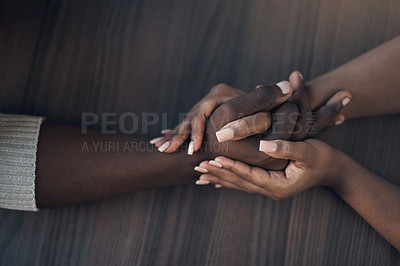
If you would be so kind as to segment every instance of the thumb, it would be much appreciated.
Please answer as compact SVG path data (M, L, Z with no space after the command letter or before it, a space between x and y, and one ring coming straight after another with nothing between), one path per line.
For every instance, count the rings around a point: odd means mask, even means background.
M304 161L304 158L307 153L308 148L308 144L304 142L294 142L282 140L277 140L271 141L261 140L260 143L259 150L274 158L285 159L299 161Z

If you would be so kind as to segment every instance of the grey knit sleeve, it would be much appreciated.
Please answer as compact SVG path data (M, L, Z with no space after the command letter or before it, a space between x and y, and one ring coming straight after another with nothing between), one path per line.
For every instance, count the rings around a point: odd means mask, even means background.
M40 126L43 119L39 117L20 115L16 115L0 114L0 208L4 208L18 210L33 211L37 211L35 196L35 179L36 157L36 152Z

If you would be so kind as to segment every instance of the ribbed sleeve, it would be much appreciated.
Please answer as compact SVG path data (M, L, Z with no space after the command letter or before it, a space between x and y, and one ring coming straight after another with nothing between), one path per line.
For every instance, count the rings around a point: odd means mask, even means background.
M40 126L42 122L42 118L33 116L17 115L0 114L0 208L30 211L37 211L35 196L35 182L36 152Z

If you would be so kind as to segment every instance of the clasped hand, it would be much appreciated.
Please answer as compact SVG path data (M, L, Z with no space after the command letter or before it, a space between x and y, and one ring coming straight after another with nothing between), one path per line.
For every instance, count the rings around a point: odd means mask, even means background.
M346 91L341 91L332 96L327 102L316 110L312 110L307 90L300 72L296 71L290 75L289 80L269 85L257 86L255 90L249 93L221 84L213 87L208 95L193 107L185 118L175 129L163 131L164 137L158 138L152 141L161 151L169 153L174 152L190 135L191 139L188 149L188 154L195 152L201 152L202 148L207 151L207 157L216 159L202 162L195 170L202 173L196 184L203 185L214 183L217 188L222 186L251 193L259 193L275 199L280 199L288 197L315 185L334 185L334 173L329 172L330 168L334 167L332 162L340 163L334 156L340 153L321 141L315 140L298 141L313 136L329 126L342 123L345 117L339 112L351 98L351 94Z

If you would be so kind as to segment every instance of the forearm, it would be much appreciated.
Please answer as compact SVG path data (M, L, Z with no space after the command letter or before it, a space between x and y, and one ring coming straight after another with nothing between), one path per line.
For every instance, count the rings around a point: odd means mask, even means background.
M333 189L373 227L387 240L400 251L400 205L400 187L393 184L383 179L369 171L348 157L344 166L344 173L340 179L340 184Z
M385 114L400 113L400 37L396 37L372 50L349 62L323 75L312 80L308 83L311 103L313 109L323 103L332 95L340 90L347 90L351 92L353 96L351 103L343 110L343 114L348 118Z
M89 130L87 134L82 134L80 128L52 125L43 125L40 132L37 155L36 180L36 198L38 207L49 207L70 204L75 204L95 200L141 189L156 187L182 184L191 182L196 175L192 168L203 160L205 156L201 151L192 156L188 156L185 151L178 151L172 154L166 154L158 152L155 147L149 144L146 138L124 135L108 135Z

